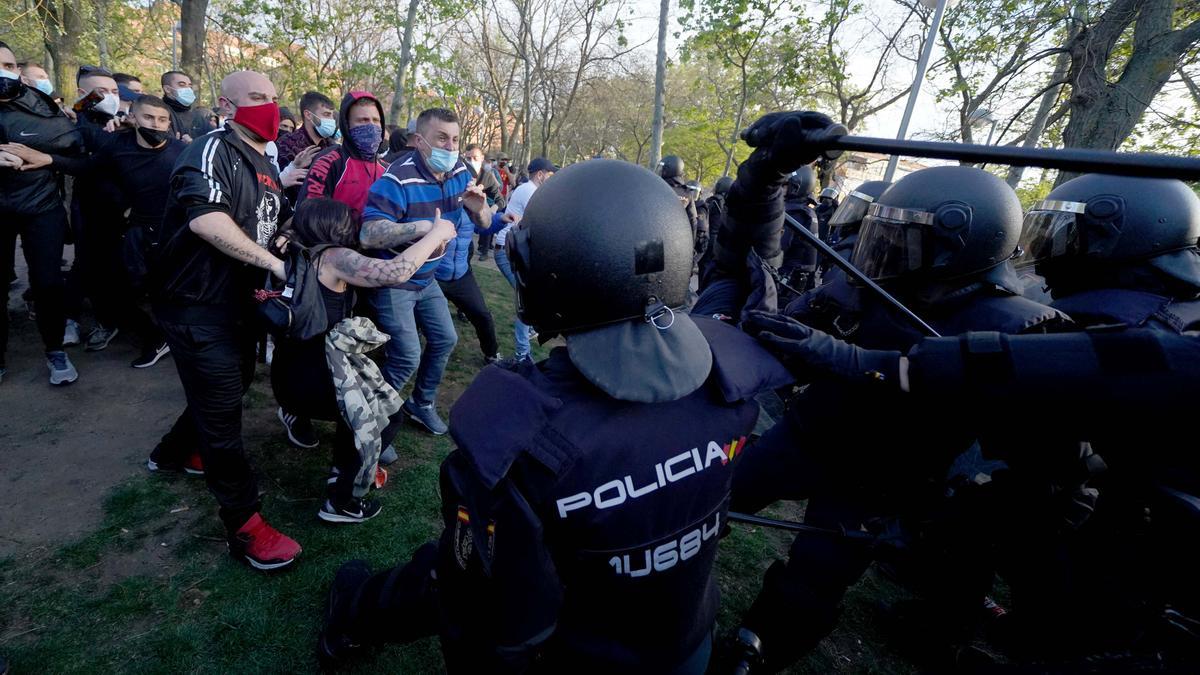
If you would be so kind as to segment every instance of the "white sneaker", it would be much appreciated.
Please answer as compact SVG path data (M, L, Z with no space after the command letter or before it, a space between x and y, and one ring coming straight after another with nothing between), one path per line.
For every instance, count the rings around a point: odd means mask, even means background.
M71 346L77 346L81 343L80 326L74 319L67 319L65 325L64 334L62 342L64 347Z
M53 385L63 385L75 382L78 378L78 373L65 351L46 352L47 366L50 372L49 382Z

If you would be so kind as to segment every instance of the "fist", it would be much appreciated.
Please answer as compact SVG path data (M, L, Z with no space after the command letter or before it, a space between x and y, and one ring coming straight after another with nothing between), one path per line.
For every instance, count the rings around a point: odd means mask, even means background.
M829 135L843 135L847 132L844 126L837 124L825 114L809 111L772 112L757 120L740 135L747 144L757 149L754 154L756 160L764 163L774 170L786 175L822 156L833 158L839 155L838 151L824 151L816 145L816 140Z

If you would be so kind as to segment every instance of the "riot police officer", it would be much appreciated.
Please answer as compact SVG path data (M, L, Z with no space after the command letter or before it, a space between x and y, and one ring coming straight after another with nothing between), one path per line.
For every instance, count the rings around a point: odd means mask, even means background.
M792 289L802 293L812 288L818 283L817 274L819 257L816 249L794 234L790 228L784 228L780 245L784 253L783 261L779 269L785 284ZM819 225L815 209L816 203L812 198L812 191L816 183L816 174L811 166L806 165L800 167L788 177L784 206L786 213L814 234L819 236Z
M870 205L875 202L892 183L885 181L867 181L850 191L845 201L839 203L828 217L829 239L832 248L845 260L850 260L854 245L857 241L860 227ZM833 279L828 272L821 277L826 284ZM823 268L838 269L827 261L823 261Z
M765 434L735 475L733 505L738 511L757 511L778 499L809 498L805 521L818 526L856 530L869 520L915 509L942 492L936 487L954 458L971 448L980 434L977 428L939 419L921 423L930 413L877 392L864 392L839 382L819 379L792 400L785 418ZM868 209L853 256L856 266L919 311L942 334L958 334L973 330L995 330L1008 333L1041 332L1067 322L1060 312L1020 297L1012 263L1022 223L1017 196L997 177L971 167L938 167L909 175L889 188ZM767 671L784 668L817 643L834 627L842 595L869 564L871 555L856 543L832 538L799 537L787 562L775 562L767 573L762 591L744 619L742 626L758 636ZM810 294L788 306L784 313L865 346L904 351L920 340L923 334L888 305L865 293L853 293L846 307L812 306ZM977 608L987 587L977 567L962 566L962 579L947 579L947 593L938 600L947 606L947 628ZM927 451L911 457L888 450L920 446ZM872 423L865 428L856 418L860 410L872 410Z
M450 428L458 447L441 466L443 532L439 542L421 547L408 565L373 575L360 560L342 565L331 589L329 612L319 641L322 658L332 662L354 653L354 645L440 633L449 672L602 672L703 673L708 661L719 594L712 570L719 530L724 526L731 476L758 413L752 395L791 380L787 372L748 335L719 322L672 311L683 303L692 263L692 241L686 218L671 190L648 170L623 162L599 159L570 166L540 190L506 244L516 273L520 317L544 335L562 334L567 341L542 362L485 368L451 410ZM618 204L593 187L601 184L624 197Z
M830 239L829 225L831 217L839 205L839 190L831 185L822 189L818 196L817 204L814 210L817 216L819 227L819 234L822 240L828 242Z
M698 232L699 222L697 212L696 202L692 190L684 179L685 171L685 166L682 158L674 155L668 155L662 159L659 172L661 177L671 188L677 196L686 214L695 242L707 242L708 232ZM697 251L704 250L697 247Z

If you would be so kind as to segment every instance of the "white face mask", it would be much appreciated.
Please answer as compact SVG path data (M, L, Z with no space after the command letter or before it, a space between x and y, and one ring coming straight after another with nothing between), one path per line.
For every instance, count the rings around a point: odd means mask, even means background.
M482 161L473 160L469 160L468 163L474 170L475 174L479 174L483 165Z
M119 109L120 103L118 95L110 93L106 93L102 101L96 104L95 110L111 116L115 116Z

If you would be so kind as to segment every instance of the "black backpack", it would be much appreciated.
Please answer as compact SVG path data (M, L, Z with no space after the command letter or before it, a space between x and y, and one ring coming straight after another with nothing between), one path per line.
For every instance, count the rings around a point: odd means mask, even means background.
M320 254L335 245L325 244L309 248L290 241L285 262L285 280L279 280L269 272L263 289L254 291L258 315L271 335L278 339L306 340L325 333L328 327L328 318L321 293L316 262Z

